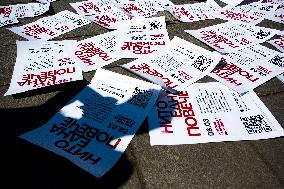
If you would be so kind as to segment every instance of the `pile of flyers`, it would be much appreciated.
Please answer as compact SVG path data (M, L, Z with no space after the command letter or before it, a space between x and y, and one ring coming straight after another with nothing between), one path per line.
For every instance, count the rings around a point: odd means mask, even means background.
M284 24L284 0L263 0L243 5L241 0L221 0L228 5L221 7L213 0L200 3L176 5L169 0L138 0L134 1L122 0L88 0L69 4L77 13L66 10L39 19L29 24L7 28L9 30L30 41L16 41L17 57L10 86L5 95L12 95L51 86L84 79L83 72L96 71L92 81L44 125L19 137L66 158L96 177L101 177L113 167L127 147L144 120L148 117L150 139L151 145L171 145L231 141L267 139L284 136L284 130L253 90L275 77L284 82L284 32L274 29L256 26L265 19ZM194 30L185 30L186 35L190 35L216 50L210 51L177 36L169 38L165 16L154 16L161 11L167 11L180 22L196 22L211 19L223 19L223 23ZM0 6L0 27L18 22L20 18L39 16L48 11L54 0L38 0L38 3L23 4ZM96 24L111 30L103 34L90 37L79 41L75 40L50 41L54 38L88 24ZM144 78L146 81L136 79L106 70L101 68L123 58L135 59L121 67ZM214 78L217 82L203 83L196 82L206 76ZM274 50L262 45L266 41L279 50Z

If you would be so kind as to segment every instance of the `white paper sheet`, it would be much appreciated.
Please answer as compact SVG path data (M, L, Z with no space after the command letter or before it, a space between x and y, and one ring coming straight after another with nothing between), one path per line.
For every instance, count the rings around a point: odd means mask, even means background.
M239 4L245 0L219 0L229 5L234 6L238 5Z
M263 0L262 3L268 3L277 4L284 5L284 0Z
M233 52L237 49L243 48L248 45L256 44L264 42L272 37L280 31L263 27L260 27L249 24L242 23L234 21L231 21L224 23L207 27L196 30L184 30L188 33L198 39L220 52L224 53Z
M277 34L280 35L280 36L272 40L268 41L268 43L269 43L275 47L279 50L284 53L284 32L281 32Z
M41 3L46 3L55 2L57 0L35 0Z
M18 4L14 5L0 6L0 27L10 24L18 23L18 18L33 17L38 16L48 11L49 9L50 4L48 3L44 4L38 3L30 3L26 4Z
M96 15L102 12L103 11L101 7L103 7L98 5L99 4L98 1L79 1L81 2L71 3L69 4L75 9L77 13L85 16L86 15ZM103 5L105 5L104 3Z
M164 9L160 4L153 0L152 1L146 0L137 0L135 1L130 1L126 3L121 6L121 9L129 15L133 17L148 17L152 16L156 14L160 11L163 11Z
M22 138L32 143L40 146L57 154L66 158L78 166L97 177L101 177L113 167L127 147L136 132L154 105L159 94L160 86L156 85L105 70L98 69L90 84L86 87L73 99L56 114L51 120L41 127L20 136Z
M271 20L275 22L278 22L284 24L284 4L283 4L279 6L278 7L273 14L270 14L266 15L266 19Z
M189 22L205 20L210 19L215 19L218 15L218 13L221 8L222 7L218 7L215 5L210 4L212 3L195 3L193 4L175 5L171 5L169 9L169 12L177 19L183 22Z
M252 3L244 5L234 7L232 6L228 6L224 7L219 11L220 17L221 18L225 20L233 20L251 24L255 25L259 23L263 20L269 15L275 14L274 13L276 9L277 9L278 5L268 3L264 3L254 2L256 3Z
M213 83L197 83L192 85L185 91L178 95L171 94L161 95L152 111L149 115L149 125L150 141L151 145L166 145L189 144L228 141L251 140L266 139L284 136L284 130L257 96L254 92L250 92L242 96L240 96L223 85L219 83L211 82Z
M38 20L29 24L23 25L23 26L8 28L8 29L17 34L29 40L48 40L75 29L87 24L91 23L92 22L86 19L81 16L74 13L66 10L58 13L52 16L45 17Z
M0 27L11 24L18 23L18 21L16 15L16 9L12 7L14 6L8 5L10 6L0 6Z
M284 73L281 74L277 76L277 77L280 81L284 83Z
M40 4L42 3L30 3L26 4L21 4L13 5L16 10L16 14L15 12L17 18L33 17L41 15L48 11L50 6L50 3Z
M142 58L121 66L130 71L156 83L158 82L155 78L159 78L164 84L168 88L180 91L183 90L193 83L200 79L206 75L215 68L221 58L220 54L216 52L211 52L204 49L198 46L177 37L174 37L166 50L160 51L147 58Z
M82 15L89 20L90 20L100 25L109 29L117 29L117 28L120 23L120 21L126 20L130 20L131 18L119 8L117 7L113 4L111 4L111 1L81 1L83 2L71 3L70 4L77 12L77 13Z
M162 8L168 11L170 10L170 7L174 5L170 0L154 0L155 2L159 4Z
M254 46L249 46L241 50L230 53L225 56L224 57L223 61L227 63L227 65L220 69L216 70L208 75L212 77L225 85L241 94L251 90L266 82L276 76L284 72L284 54L273 50L268 48L261 45L252 45Z
M221 9L220 14L220 18L227 20L235 20L255 25L259 23L270 15L273 15L278 6L278 5L267 3L263 4L265 3L254 2L249 4L234 7L230 6L227 6Z
M121 57L126 58L135 58L144 57L157 51L157 50L164 49L170 41L166 27L165 18L164 16L160 17L156 17L144 19L132 19L132 22L126 21L123 22L118 29L121 33L120 37L119 46L119 50L121 54Z
M113 62L117 60L120 55L120 52L116 51L118 48L118 38L120 38L120 32L116 30L117 31L114 31L103 34L96 36L80 41L78 41L75 50L74 55L76 58L78 64L82 69L85 72L95 70Z
M92 15L84 16L88 19L106 28L111 29L116 29L121 25L121 21L129 21L133 18L130 17L120 9L115 6L111 4L100 7L103 10L99 13L95 15Z
M76 65L72 57L72 53L76 44L76 41L17 41L17 57L11 82L10 86L8 90L4 96L23 92L52 85L64 83L83 79L82 72L81 68Z

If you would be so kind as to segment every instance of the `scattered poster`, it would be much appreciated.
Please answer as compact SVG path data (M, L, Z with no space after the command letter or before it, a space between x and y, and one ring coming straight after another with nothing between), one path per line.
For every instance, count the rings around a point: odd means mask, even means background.
M23 25L23 26L8 28L8 29L17 34L29 40L48 40L68 32L72 30L91 23L92 22L86 19L81 16L74 13L66 10L58 13L52 16L45 17L38 20L29 24Z
M125 20L118 29L120 32L119 50L123 58L135 58L144 57L157 51L165 48L170 41L166 27L165 19L164 15L160 17L156 17L143 19L134 19L130 22Z
M173 5L169 6L169 12L177 19L183 22L189 22L205 20L210 19L215 19L218 15L218 13L221 7L217 7L216 4L209 3L205 2L207 3L198 3L179 5Z
M117 60L121 53L117 51L118 45L118 41L121 36L119 31L116 30L114 31L103 34L79 41L78 40L74 53L75 58L76 56L76 61L85 73L86 72L95 70L113 62Z
M219 83L215 82L209 83L195 83L184 91L178 94L168 93L162 93L155 106L148 117L149 125L150 141L151 145L166 145L189 144L228 141L251 140L266 139L284 136L284 130L254 92L252 91L242 96Z
M65 106L49 121L41 127L24 134L19 137L40 146L57 154L66 158L78 166L97 177L101 177L113 167L127 147L138 129L154 105L158 97L161 88L157 85L105 70L98 69L90 84L83 89L80 93Z
M284 53L284 32L281 32L277 34L280 35L276 37L276 38L269 41L267 42L269 43L275 47L279 50Z
M30 3L26 4L18 4L14 5L0 6L0 27L10 24L18 23L18 18L33 17L38 16L48 11L49 9L50 4L48 3L44 4L38 3Z
M128 70L149 80L162 85L170 89L176 90L180 91L186 89L190 85L203 77L212 71L219 62L221 58L220 54L216 52L212 52L177 37L174 37L170 43L167 49L160 51L146 58L142 58L121 66Z
M220 52L225 53L233 52L248 45L256 44L264 42L272 38L276 34L281 31L273 29L262 27L260 27L249 24L242 23L234 21L230 21L228 22L203 28L196 30L184 30L188 33L198 39Z
M220 68L213 71L209 75L218 81L232 89L241 94L250 91L280 74L284 72L284 54L279 52L257 44L257 45L248 46L243 49L229 53L221 59L227 64L225 66Z
M229 5L234 6L235 6L243 2L245 0L219 0Z
M8 90L4 95L9 95L23 92L44 87L79 80L83 80L82 71L80 67L76 65L76 64L72 58L72 54L71 53L75 47L76 41L17 41L17 57L15 66L10 86Z

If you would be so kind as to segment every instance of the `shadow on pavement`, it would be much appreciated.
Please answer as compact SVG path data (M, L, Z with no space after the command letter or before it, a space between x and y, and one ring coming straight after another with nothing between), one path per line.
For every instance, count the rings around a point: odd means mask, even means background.
M16 188L76 188L117 188L125 183L133 173L133 165L124 152L121 157L114 167L100 179L97 178L66 159L58 155L39 146L30 143L18 137L20 135L40 127L46 123L65 105L77 95L88 83L86 80L64 84L57 87L57 85L21 93L13 96L14 99L19 99L37 95L41 95L55 91L61 90L56 96L50 99L43 105L36 107L9 109L0 109L0 113L2 120L1 132L1 140L2 148L1 152L3 158L2 162L4 165L2 171L6 175L1 179L7 183L10 189L14 184ZM137 133L148 132L148 127L145 120Z

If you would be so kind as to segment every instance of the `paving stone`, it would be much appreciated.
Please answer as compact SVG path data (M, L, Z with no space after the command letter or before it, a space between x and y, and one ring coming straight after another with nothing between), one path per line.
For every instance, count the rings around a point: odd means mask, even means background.
M196 45L200 46L208 50L213 51L213 48L210 47L204 43L198 40L191 35L185 32L184 30L196 30L202 28L207 27L218 24L226 22L226 21L219 19L215 19L211 20L208 20L196 22L188 23L182 23L178 24L178 28L176 24L171 24L167 25L167 28L169 36L171 39L175 36L177 36Z
M260 157L270 168L274 175L276 175L283 187L284 185L284 172L283 168L284 162L284 151L283 146L284 142L284 138L282 137L283 138L279 138L267 140L251 141L251 144L254 149L258 152ZM284 96L284 92L280 93L269 95L262 97L261 98L261 99L266 105L271 112L282 126L283 128L284 124L284 102L283 100Z
M45 15L33 18L20 19L20 23L0 28L0 69L1 73L0 80L0 112L3 124L1 126L1 151L4 155L4 168L2 172L7 173L3 178L4 182L11 178L17 181L7 185L12 188L11 184L18 184L17 188L131 188L244 188L284 188L283 167L284 163L283 138L254 141L226 142L190 145L162 146L149 146L148 122L145 121L125 152L112 170L99 180L67 160L53 153L24 141L17 136L40 126L45 123L59 110L91 81L96 71L84 73L84 80L34 90L19 94L4 97L3 94L7 91L13 71L16 58L16 40L25 40L25 39L5 29L14 26L18 26L32 22L47 15L52 15L66 9L75 12L68 2L76 2L79 0L59 0L52 3L52 9ZM283 107L284 91L283 83L274 78L255 89L256 93L272 112L280 124L284 125ZM213 49L183 31L189 29L197 29L225 22L225 21L218 19L189 23L178 22L170 13L163 11L154 16L165 16L170 38L177 36L212 51ZM110 31L98 25L93 23L54 38L54 40L72 39L80 40ZM120 65L130 62L134 59L122 59L103 67L114 72L143 80L144 79L120 67ZM259 25L260 26L283 30L283 24L275 23L264 19ZM188 0L178 1L172 0L176 4L183 4L201 2ZM215 80L207 76L197 82L210 82ZM30 2L30 0L10 0L9 3ZM217 1L218 5L225 6L223 2ZM16 157L15 161L12 157Z
M263 84L254 89L254 90L257 94L259 96L265 96L271 94L282 92L284 92L284 85L280 80L275 77Z
M16 60L16 45L12 45L14 46L0 46L0 73L1 71L0 78L0 86L5 85L9 85L11 80Z
M144 133L148 130L144 128L144 132L137 134L132 143L139 168L142 180L141 181L145 188L282 188L281 184L278 179L266 164L253 149L249 143L245 141L235 142L228 142L201 144L189 145L165 146L150 146L148 134ZM283 163L281 167L283 168Z

